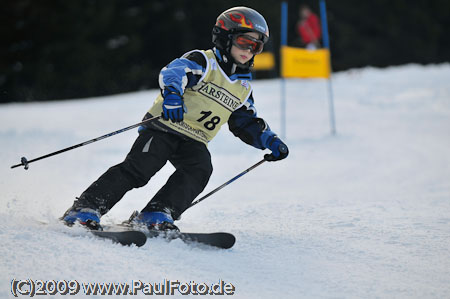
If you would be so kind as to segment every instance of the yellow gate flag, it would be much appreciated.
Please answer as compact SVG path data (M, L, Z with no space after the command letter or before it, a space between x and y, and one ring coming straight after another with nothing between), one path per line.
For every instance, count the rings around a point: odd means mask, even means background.
M330 78L330 54L328 49L323 49L311 50L286 46L282 46L281 51L281 73L282 77L286 77L321 78Z

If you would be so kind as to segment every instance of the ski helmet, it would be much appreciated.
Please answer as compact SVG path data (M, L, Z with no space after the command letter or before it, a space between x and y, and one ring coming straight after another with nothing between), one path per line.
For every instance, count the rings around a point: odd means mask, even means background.
M212 41L216 48L223 50L229 53L232 45L233 36L240 33L250 32L254 32L258 33L263 44L267 42L269 38L269 28L263 16L255 10L251 8L241 6L228 9L219 15L213 28L212 35Z

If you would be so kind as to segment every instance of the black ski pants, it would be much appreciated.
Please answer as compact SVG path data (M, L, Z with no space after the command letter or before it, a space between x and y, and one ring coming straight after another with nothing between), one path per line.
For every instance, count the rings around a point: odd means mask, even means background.
M123 162L108 169L101 177L85 190L73 206L79 208L91 208L99 211L102 215L107 213L129 190L146 185L153 176L169 161L176 169L165 184L156 194L142 211L151 211L157 209L169 208L172 212L172 218L177 219L188 208L191 203L204 189L212 173L211 157L206 145L200 142L157 130L144 129L140 133L127 156Z

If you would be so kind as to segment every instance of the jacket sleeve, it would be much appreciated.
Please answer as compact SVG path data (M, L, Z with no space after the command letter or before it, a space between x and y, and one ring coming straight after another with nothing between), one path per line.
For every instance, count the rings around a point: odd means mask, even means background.
M263 149L267 148L267 140L272 136L276 136L275 132L272 132L268 124L261 118L257 117L257 113L254 104L253 96L251 95L248 100L243 106L232 113L228 121L229 129L235 136L239 138L244 142L256 148Z
M186 88L189 88L197 84L200 79L206 71L206 60L202 53L195 51L183 57L175 59L162 69L159 76L159 84L163 93L165 88L169 88L174 91L175 91L181 95L183 95Z

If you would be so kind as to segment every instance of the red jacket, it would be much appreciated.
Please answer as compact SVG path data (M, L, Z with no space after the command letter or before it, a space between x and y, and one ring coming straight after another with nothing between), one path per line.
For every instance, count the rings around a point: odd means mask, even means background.
M300 36L305 44L319 42L319 40L321 36L321 31L319 19L317 15L313 13L311 13L307 18L307 19L299 22L297 26L297 32Z

